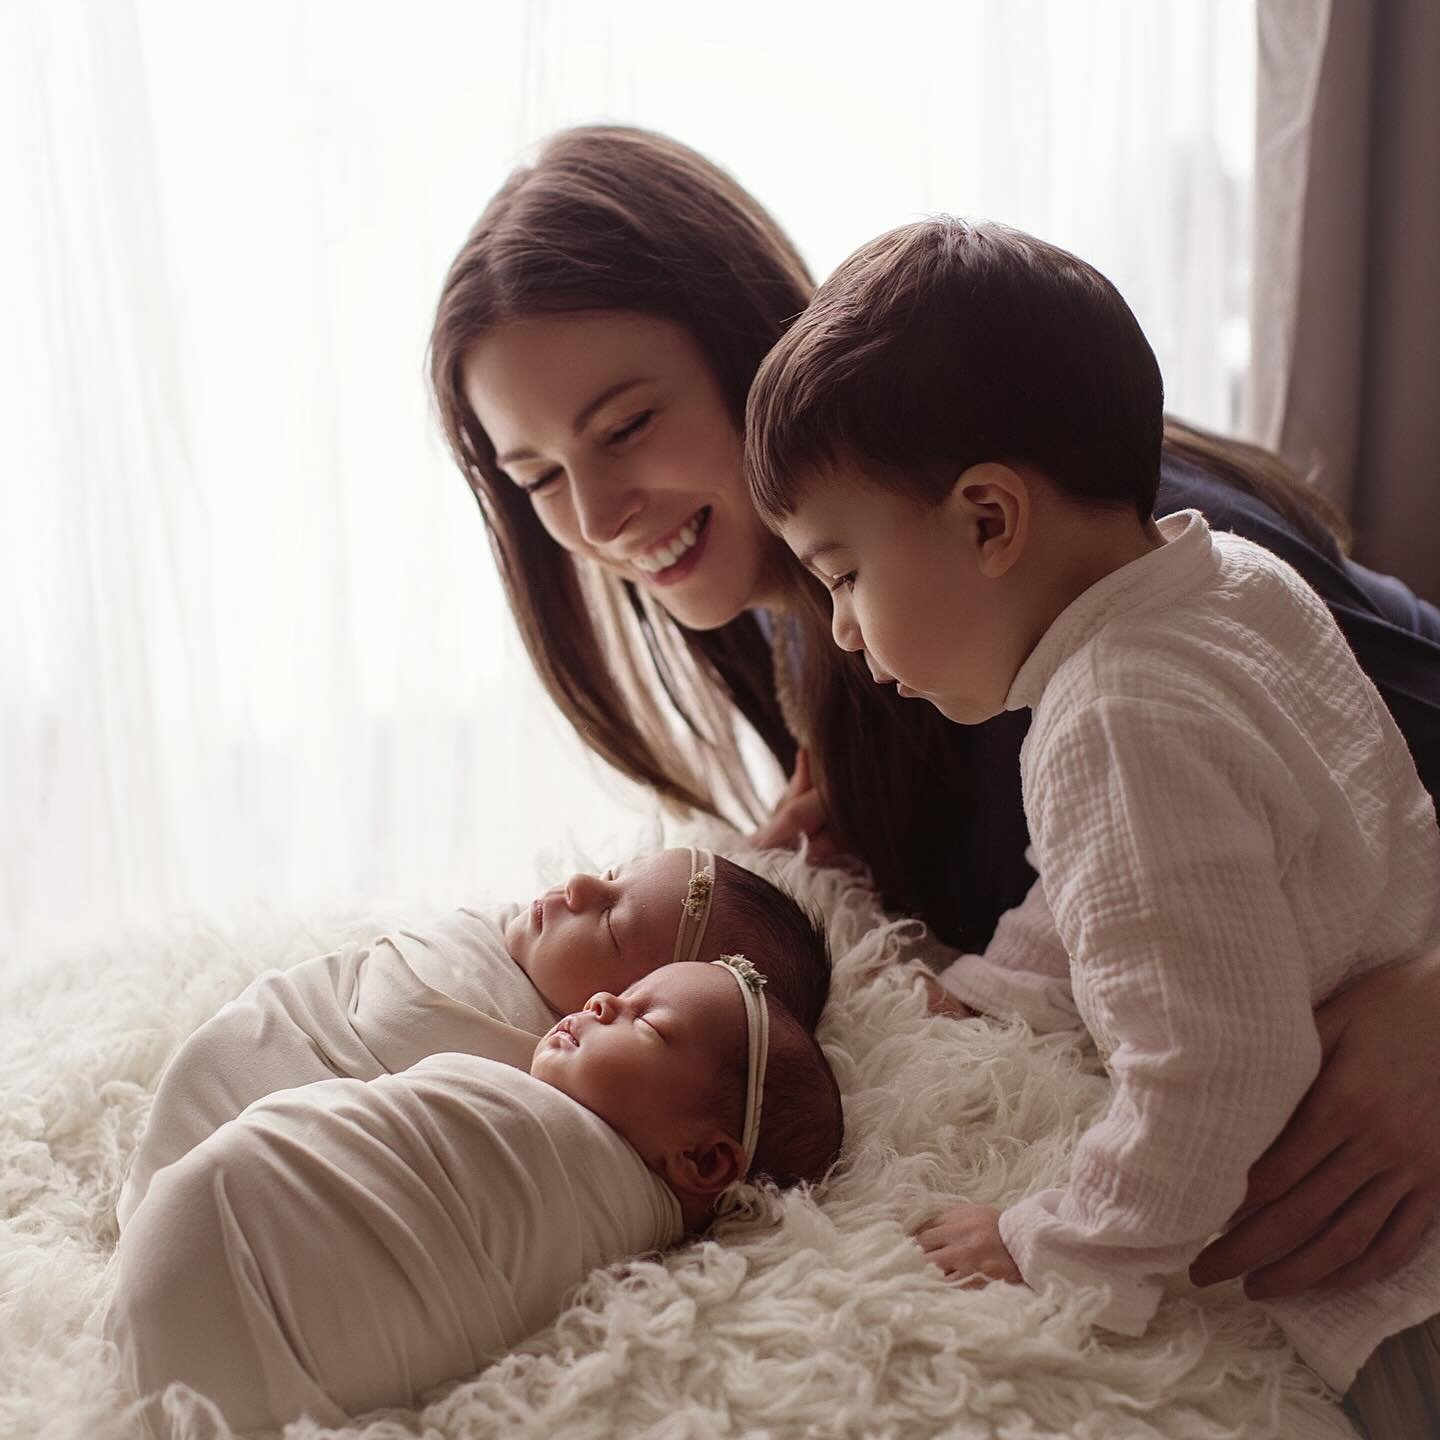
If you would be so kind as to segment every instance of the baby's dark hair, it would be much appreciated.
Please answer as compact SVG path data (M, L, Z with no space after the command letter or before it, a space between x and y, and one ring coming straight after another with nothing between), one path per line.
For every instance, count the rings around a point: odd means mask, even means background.
M940 216L893 230L857 250L830 277L762 363L747 404L746 465L752 496L766 522L775 526L795 512L808 486L829 467L854 463L867 480L933 505L944 498L965 468L984 462L1032 465L1072 498L1099 505L1133 507L1143 520L1152 514L1158 482L1163 424L1163 387L1157 361L1135 317L1114 286L1094 268L1060 248L1003 225Z
M750 1171L751 1179L767 1178L780 1188L821 1181L838 1156L844 1136L843 1112L838 1082L816 1038L767 988L765 994L769 1017L769 1039L760 1127ZM742 1044L735 1064L726 1068L723 1092L706 1097L706 1110L738 1134L743 1118L746 1058Z
M761 1123L751 1173L752 1177L766 1176L782 1189L800 1183L818 1184L838 1157L845 1133L840 1091L831 1067L813 1033L777 1000L769 1002L770 1029Z
M719 855L715 857L716 885L708 932L711 940L743 953L766 975L768 994L779 1000L807 1031L814 1031L830 992L831 962L826 932L822 920L776 883Z

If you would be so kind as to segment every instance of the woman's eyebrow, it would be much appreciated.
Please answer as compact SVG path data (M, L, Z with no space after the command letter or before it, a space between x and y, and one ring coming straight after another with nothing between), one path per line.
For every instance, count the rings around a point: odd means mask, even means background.
M607 403L634 388L651 382L652 377L636 376L618 382L608 387L582 407L572 422L572 434L578 436L595 413ZM518 460L527 460L536 458L535 450L521 446L496 456L495 464L502 468Z

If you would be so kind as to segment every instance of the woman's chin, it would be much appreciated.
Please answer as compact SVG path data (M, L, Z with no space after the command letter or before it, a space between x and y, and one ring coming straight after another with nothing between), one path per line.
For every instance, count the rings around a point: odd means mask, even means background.
M760 603L755 575L748 566L743 572L732 565L725 565L721 556L712 556L708 566L675 586L646 585L651 598L664 608L676 622L688 629L699 631L715 630L734 620L748 609Z
M677 623L687 629L695 631L709 631L718 629L736 619L747 607L743 599L716 601L708 597L694 601L682 596L656 594L655 598Z

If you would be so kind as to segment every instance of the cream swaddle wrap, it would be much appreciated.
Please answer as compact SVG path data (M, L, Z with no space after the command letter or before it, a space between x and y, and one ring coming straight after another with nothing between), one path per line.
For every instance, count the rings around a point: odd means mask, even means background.
M504 926L518 908L510 903L487 913L460 909L424 931L399 930L365 944L352 944L284 970L265 972L185 1041L163 1073L145 1132L117 1204L119 1225L127 1226L158 1170L173 1162L259 1098L279 1090L336 1077L367 1080L407 1069L424 1056L451 1051L480 1055L527 1069L536 1038L558 1018L505 949Z
M555 1317L567 1292L597 1266L676 1243L683 1234L680 1207L672 1193L614 1128L560 1091L506 1064L465 1054L439 1054L371 1080L332 1079L263 1097L157 1175L121 1240L116 1298L108 1321L136 1389L144 1394L179 1379L212 1398L237 1429L281 1424L304 1412L327 1425L377 1405L405 1403L430 1386L468 1373Z

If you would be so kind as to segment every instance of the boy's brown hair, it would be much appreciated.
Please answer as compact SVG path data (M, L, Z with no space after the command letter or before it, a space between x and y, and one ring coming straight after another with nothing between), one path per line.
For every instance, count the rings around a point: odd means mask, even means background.
M941 216L893 230L861 248L842 264L763 362L751 391L747 409L747 470L754 502L771 525L794 512L808 484L835 464L855 464L874 482L938 504L965 468L986 461L1031 465L1073 498L1097 504L1127 506L1148 519L1157 494L1163 427L1163 388L1157 361L1132 312L1106 277L1066 251L1008 227Z

